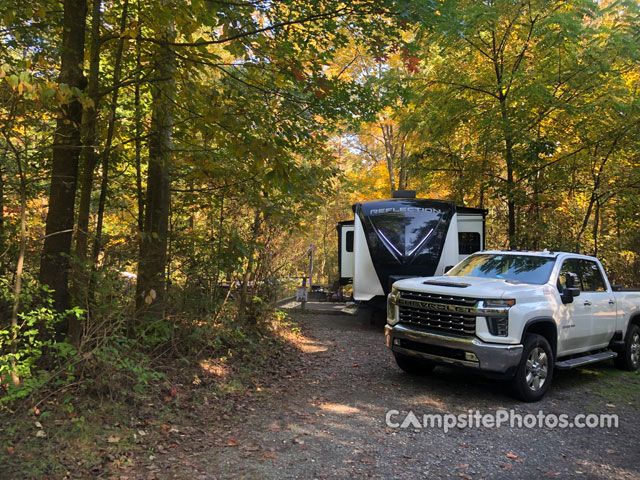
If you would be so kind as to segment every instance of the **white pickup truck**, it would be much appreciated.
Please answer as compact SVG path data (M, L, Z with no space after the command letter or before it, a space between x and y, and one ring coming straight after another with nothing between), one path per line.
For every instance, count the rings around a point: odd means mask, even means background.
M386 345L391 349L400 368L409 373L429 373L437 364L467 367L489 376L510 379L517 397L525 401L537 401L545 394L552 379L554 369L568 369L611 358L620 369L635 370L640 366L640 292L623 292L610 284L599 261L589 256L558 252L483 251L469 256L443 276L405 279L395 282L387 301Z

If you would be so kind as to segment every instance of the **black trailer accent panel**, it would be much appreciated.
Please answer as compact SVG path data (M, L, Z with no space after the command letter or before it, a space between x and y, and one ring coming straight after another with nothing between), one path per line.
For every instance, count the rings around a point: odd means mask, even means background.
M400 274L404 277L434 275L440 259L449 227L456 210L455 204L447 201L420 199L393 199L388 200L360 203L355 205L355 214L360 218L375 270L386 295L391 287L390 277Z

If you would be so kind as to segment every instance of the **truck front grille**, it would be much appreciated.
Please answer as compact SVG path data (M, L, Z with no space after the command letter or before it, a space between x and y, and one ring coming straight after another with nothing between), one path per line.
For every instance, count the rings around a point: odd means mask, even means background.
M401 291L398 301L400 323L416 325L439 332L469 336L475 335L475 330L478 299L454 296L431 294L417 292Z

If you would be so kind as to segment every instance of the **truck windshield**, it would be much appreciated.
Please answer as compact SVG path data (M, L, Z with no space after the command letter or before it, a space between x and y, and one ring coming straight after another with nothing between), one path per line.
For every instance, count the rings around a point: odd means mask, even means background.
M526 255L479 254L470 256L456 266L447 273L448 276L463 276L490 278L509 280L523 283L536 284L543 284L548 281L555 262L555 258Z

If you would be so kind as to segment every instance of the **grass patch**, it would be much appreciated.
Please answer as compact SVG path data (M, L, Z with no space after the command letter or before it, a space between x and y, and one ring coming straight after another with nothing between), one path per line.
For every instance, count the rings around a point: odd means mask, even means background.
M604 366L601 371L599 381L596 385L595 391L610 402L619 405L626 405L640 411L640 370L633 372L623 371L611 366Z
M600 362L584 368L579 368L568 371L555 371L554 385L564 391L574 391L594 393L601 397L604 403L630 407L636 410L640 410L640 370L633 372L620 370L615 367L612 362Z

